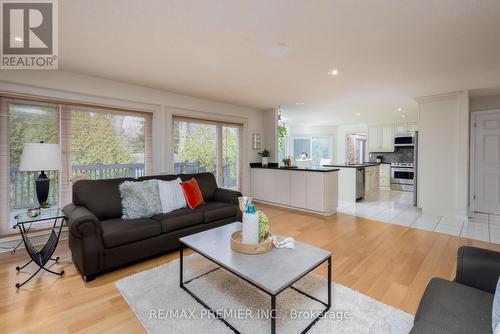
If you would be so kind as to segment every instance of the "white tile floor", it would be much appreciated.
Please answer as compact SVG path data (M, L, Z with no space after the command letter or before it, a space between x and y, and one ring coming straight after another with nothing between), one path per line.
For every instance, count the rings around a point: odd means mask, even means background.
M339 202L338 212L404 226L443 233L478 240L500 244L500 216L484 214L477 214L465 221L458 220L454 218L433 215L423 214L419 208L413 207L413 194L408 192L392 191L380 191L366 195L364 200L356 203Z

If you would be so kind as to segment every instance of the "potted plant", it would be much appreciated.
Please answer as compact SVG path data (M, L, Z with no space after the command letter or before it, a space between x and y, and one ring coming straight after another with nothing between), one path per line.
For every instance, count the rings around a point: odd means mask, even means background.
M259 156L260 154L262 158L262 166L267 167L268 165L270 153L269 150L265 149L261 152L259 152Z

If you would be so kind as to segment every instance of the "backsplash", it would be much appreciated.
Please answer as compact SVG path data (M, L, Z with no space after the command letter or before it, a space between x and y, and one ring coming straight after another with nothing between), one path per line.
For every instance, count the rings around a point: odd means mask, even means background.
M377 153L375 152L369 154L369 161L375 161L379 155L383 157L382 162L392 163L395 162L414 162L414 147L396 147L394 152Z

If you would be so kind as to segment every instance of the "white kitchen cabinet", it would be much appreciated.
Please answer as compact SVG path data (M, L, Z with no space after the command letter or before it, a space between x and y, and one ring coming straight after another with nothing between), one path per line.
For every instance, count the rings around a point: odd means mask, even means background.
M418 131L418 123L413 122L411 123L404 123L396 124L395 126L396 134L412 132Z
M288 205L290 201L290 177L289 173L281 173L281 171L277 170L275 172L274 170L275 187L273 195L273 198L280 198L280 200L281 204Z
M390 190L390 164L381 164L379 168L380 168L380 190Z
M381 132L382 130L382 136L381 140L382 144L382 149L386 152L394 152L394 127L392 126L383 126Z
M380 136L380 128L378 127L370 127L368 130L368 150L371 152L375 152L379 151L381 147Z
M306 187L307 191L306 202L306 208L310 210L317 211L325 211L325 203L324 199L325 189L325 182L324 175L320 173L307 172L306 177Z
M369 152L394 152L394 135L395 127L392 125L385 125L379 126L370 127L368 133L368 146Z
M396 134L405 133L409 132L410 130L409 124L407 123L404 123L400 124L396 124L395 126L396 130Z
M252 168L251 173L251 195L255 200L299 209L319 213L325 215L335 214L338 206L338 171L315 171L313 170L301 171L285 169L261 168Z
M368 194L379 190L380 177L379 166L371 166L365 168L365 194Z
M306 173L308 172L302 171L291 171L290 174L290 195L289 193L290 198L289 205L296 207L306 207Z
M251 185L251 190L252 196L256 197L257 198L264 198L263 184L264 178L264 172L266 172L262 169L258 169L254 168L253 170L252 168Z

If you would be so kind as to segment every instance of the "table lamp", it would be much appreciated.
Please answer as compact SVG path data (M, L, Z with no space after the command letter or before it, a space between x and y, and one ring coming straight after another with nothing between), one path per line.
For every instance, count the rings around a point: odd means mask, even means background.
M24 144L23 150L19 167L19 171L40 171L41 173L35 181L35 189L40 208L46 208L50 207L48 200L50 185L50 180L45 173L45 171L60 170L61 168L61 161L60 148L58 144L51 144L40 142L42 143L28 143Z

